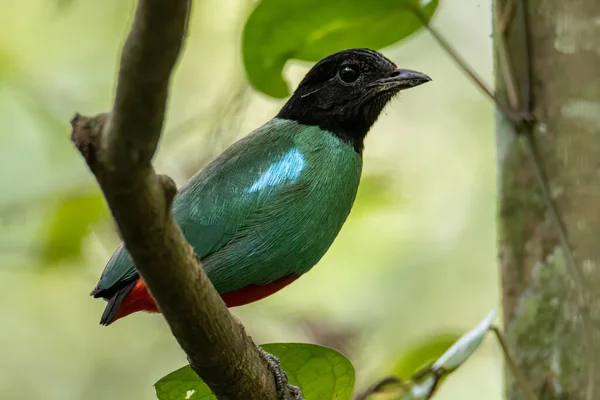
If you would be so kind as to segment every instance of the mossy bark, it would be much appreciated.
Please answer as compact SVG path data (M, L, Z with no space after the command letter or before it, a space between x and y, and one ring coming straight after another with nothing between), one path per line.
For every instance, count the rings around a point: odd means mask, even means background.
M593 400L600 399L600 215L600 0L517 0L516 14L507 31L507 49L513 67L517 89L522 100L527 97L527 77L524 26L521 19L528 15L532 86L533 112L538 122L535 137L553 198L565 227L578 269L584 277L583 287L586 309L593 321L588 328L593 334L592 349L587 348L582 321L582 304L580 291L566 263L557 232L535 179L535 170L523 147L522 139L516 136L510 125L500 114L497 121L498 155L500 175L500 231L499 240L505 328L512 355L542 399L589 399L590 380L594 388ZM511 400L524 398L507 372L507 398ZM497 89L500 97L506 97L506 88L497 62ZM589 372L595 358L595 373L590 379ZM501 0L499 5L501 10L510 0ZM521 10L520 1L527 5Z

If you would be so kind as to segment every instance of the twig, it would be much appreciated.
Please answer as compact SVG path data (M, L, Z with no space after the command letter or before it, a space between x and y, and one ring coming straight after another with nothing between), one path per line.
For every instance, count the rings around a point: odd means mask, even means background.
M534 392L532 388L527 381L527 380L521 371L517 366L514 360L510 354L506 341L501 331L495 325L490 328L492 332L493 331L501 347L504 354L505 359L522 393L527 400L537 400L537 397Z
M502 17L498 19L498 25L497 25L499 32L504 33L506 30L514 15L515 11L516 0L507 0L507 3L505 7L504 12L498 12L498 16L502 15ZM494 0L496 4L499 4L499 0Z
M514 77L512 73L512 68L509 55L507 49L505 34L507 26L506 21L502 22L499 21L499 15L501 14L499 0L494 0L495 9L493 14L495 24L497 28L497 32L495 32L494 37L496 39L498 55L499 69L502 76L510 108L514 111L520 109L520 100L518 95ZM512 0L513 6L514 8L514 0Z
M98 181L129 252L176 338L188 357L191 366L211 389L218 398L232 400L273 400L277 398L274 378L252 341L245 333L243 328L230 314L202 268L198 265L192 249L171 216L171 203L177 189L171 178L156 174L151 164L162 130L171 73L181 51L192 0L139 0L133 24L122 53L115 102L111 113L88 118L77 115L72 120L72 139Z
M476 85L482 90L485 95L495 103L500 110L511 122L516 123L520 121L519 116L499 100L490 89L470 66L446 40L439 34L435 28L430 25L428 20L419 9L413 7L413 11L416 16L430 33L435 40L450 56L458 65L463 72L467 74Z
M402 383L400 379L394 376L388 376L390 377L385 377L377 381L368 388L363 392L356 396L354 400L365 400L373 394L379 393L383 388L389 385L396 384L400 384Z

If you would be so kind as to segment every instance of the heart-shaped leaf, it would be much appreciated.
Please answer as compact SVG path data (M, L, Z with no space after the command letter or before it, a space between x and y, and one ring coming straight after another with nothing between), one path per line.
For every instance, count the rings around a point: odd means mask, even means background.
M273 97L283 98L289 95L289 89L282 76L282 71L286 62L291 59L315 62L337 51L349 48L365 47L373 49L379 49L397 42L418 30L423 25L414 13L415 7L427 18L431 18L438 5L438 0L290 0L262 0L256 7L248 18L244 27L242 49L243 59L248 79L254 88Z
M291 384L299 386L302 390L305 400L351 400L355 376L354 369L349 360L336 351L326 347L311 344L291 343L274 343L261 346L264 350L280 359L282 368L286 373ZM214 400L214 396L208 387L195 373L188 365L169 374L158 381L155 386L158 399L163 400Z
M312 344L292 343L275 343L261 346L265 351L274 355L280 359L282 368L286 373L291 384L299 386L303 393L305 400L317 400L334 399L338 400L351 399L354 385L355 375L354 369L350 361L340 353L332 349Z

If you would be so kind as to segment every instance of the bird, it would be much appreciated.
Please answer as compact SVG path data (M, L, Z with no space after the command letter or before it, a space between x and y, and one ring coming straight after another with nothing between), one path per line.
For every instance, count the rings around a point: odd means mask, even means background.
M427 74L407 69L401 69L379 52L364 48L341 50L326 57L313 66L275 117L232 145L202 169L178 190L172 205L172 214L212 283L228 307L237 307L260 300L277 292L310 270L318 262L331 246L351 211L359 185L363 161L364 139L388 102L401 91L431 81ZM160 312L125 246L121 244L109 260L91 296L108 301L99 323L106 326L137 311Z

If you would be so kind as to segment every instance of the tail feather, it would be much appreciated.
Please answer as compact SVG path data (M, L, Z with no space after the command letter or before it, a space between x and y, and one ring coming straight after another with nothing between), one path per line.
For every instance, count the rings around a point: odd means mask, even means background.
M128 282L113 293L111 297L108 299L108 303L101 317L100 324L106 326L112 323L121 305L127 296L137 283L137 279L132 281Z

